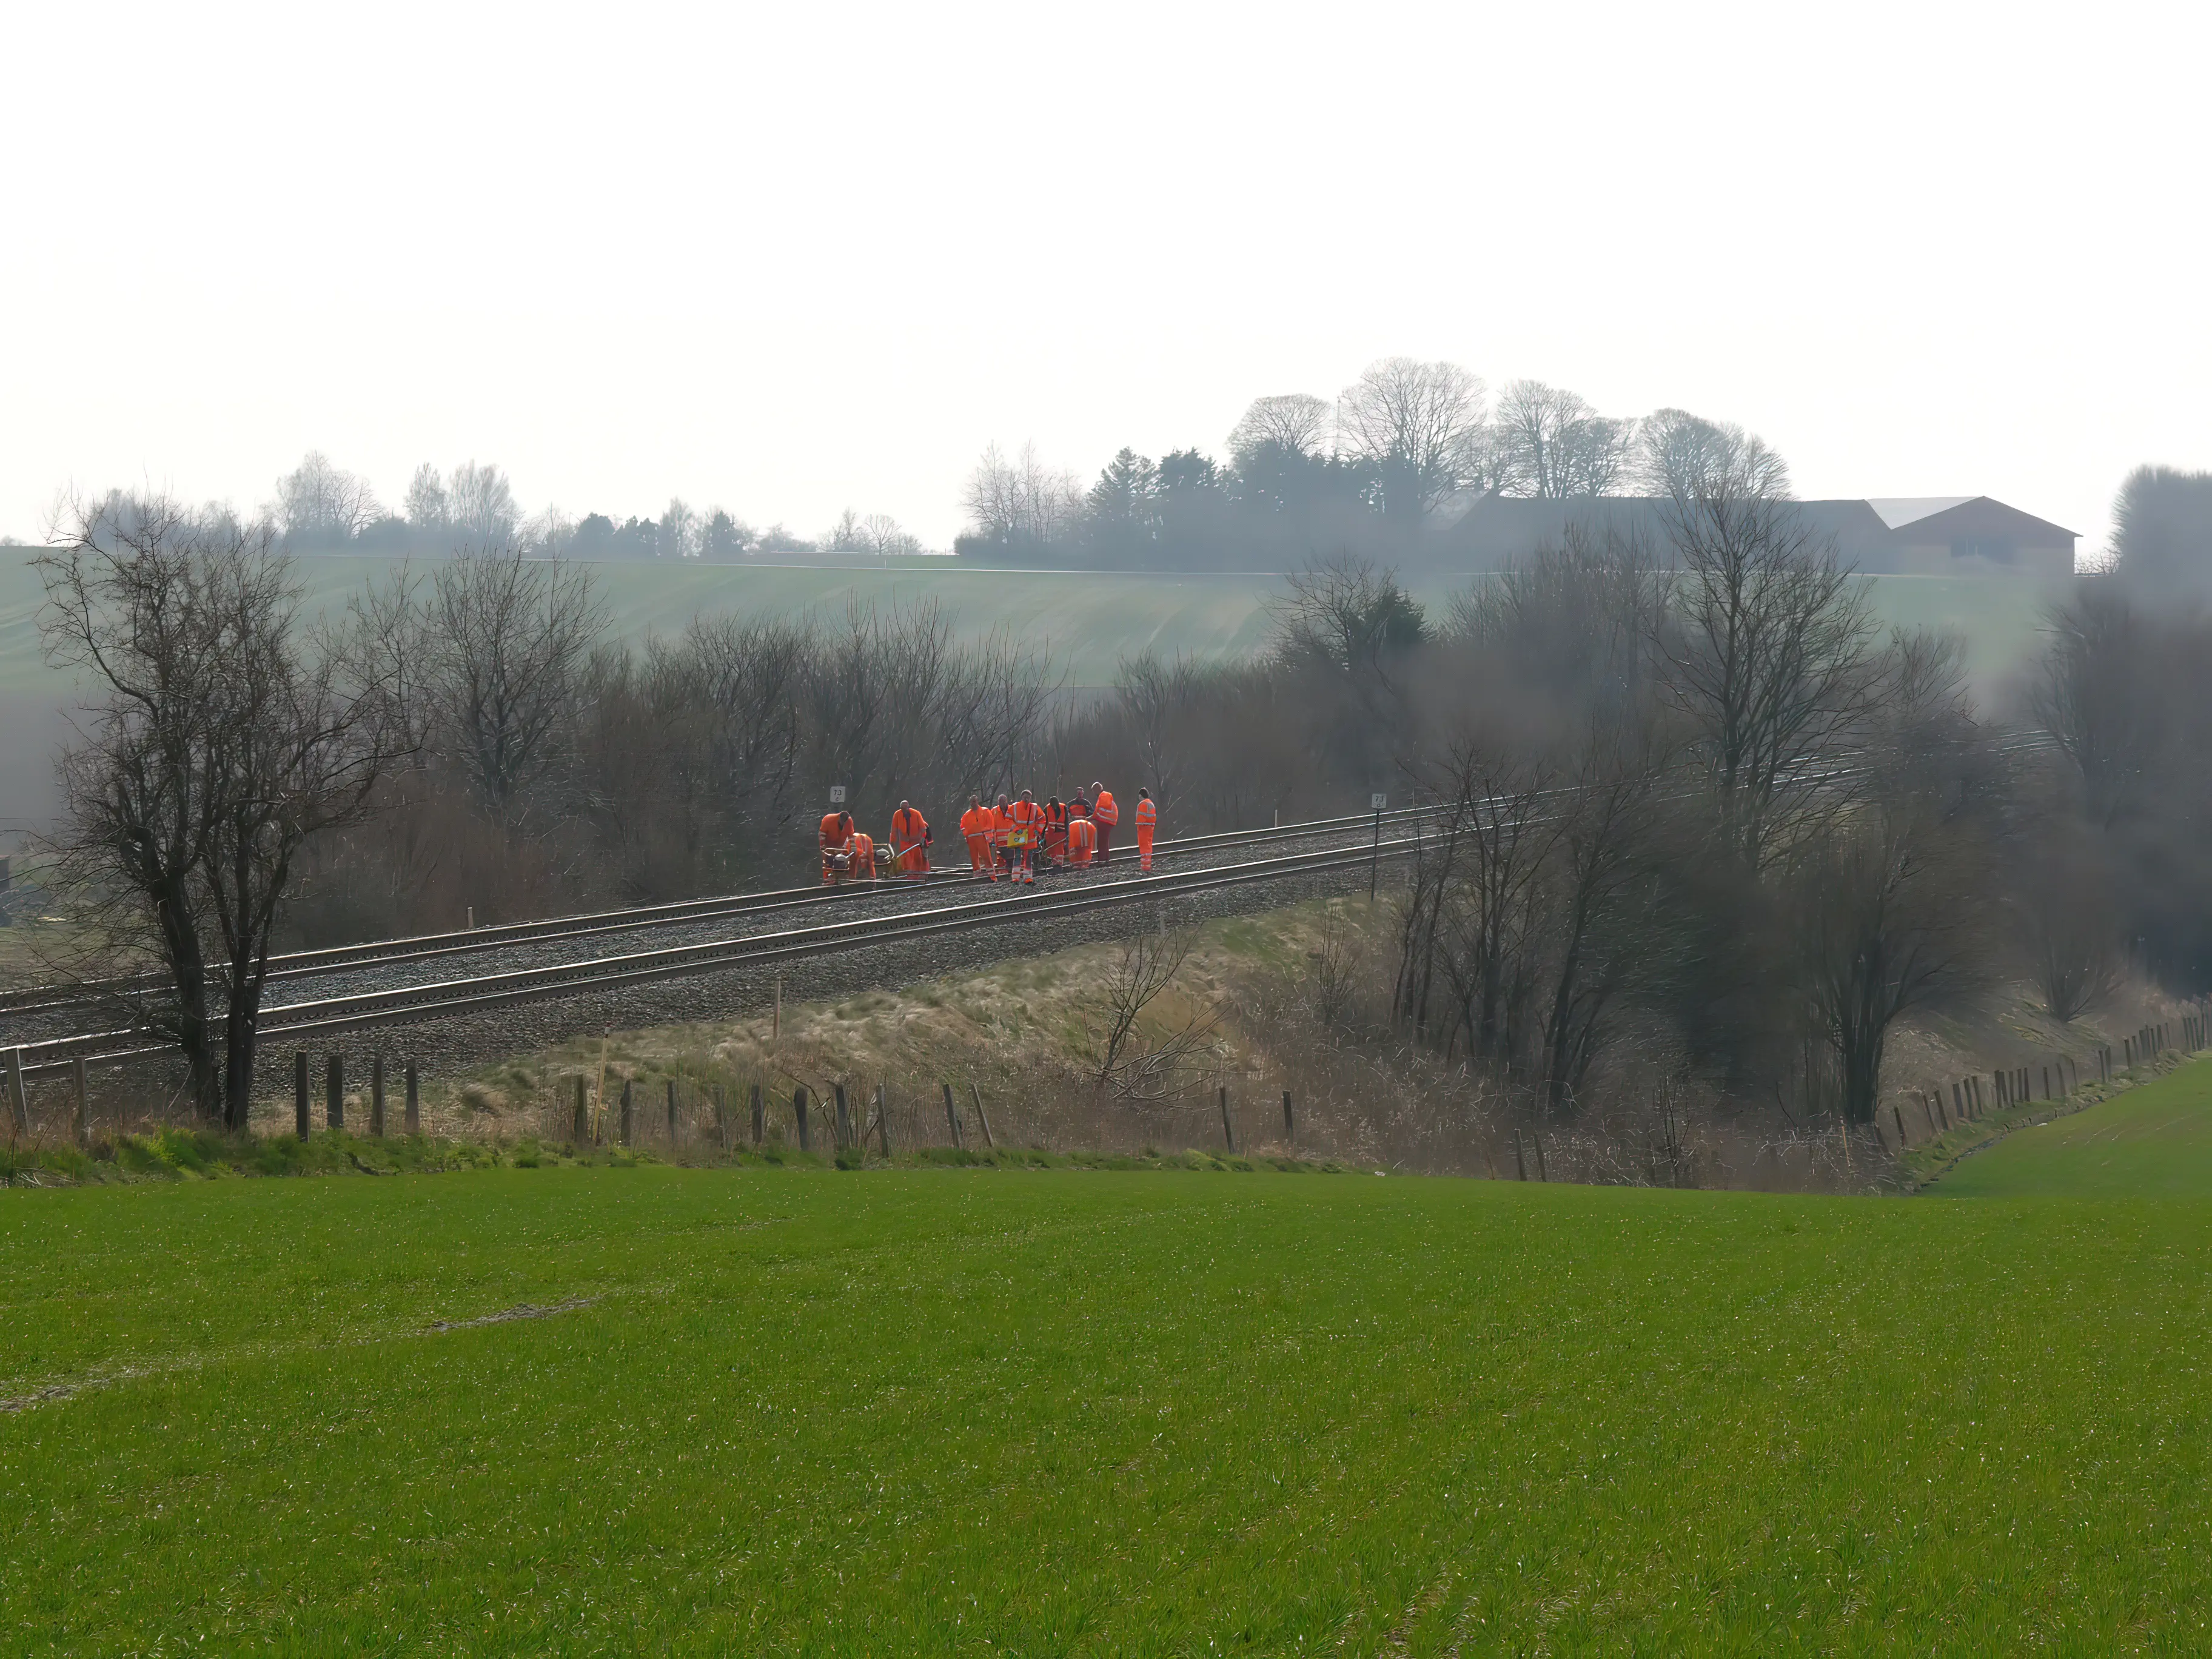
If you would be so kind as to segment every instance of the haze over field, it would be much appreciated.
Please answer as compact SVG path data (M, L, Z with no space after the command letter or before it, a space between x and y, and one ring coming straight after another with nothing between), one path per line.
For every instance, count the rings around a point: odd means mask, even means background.
M2114 482L2143 459L2202 467L2212 455L2199 217L2175 211L2161 159L2194 155L2203 14L2138 4L2077 13L1893 5L1784 15L1742 5L1514 11L1124 9L1110 21L1017 10L629 9L614 31L602 12L398 5L370 11L50 7L16 19L0 301L19 319L0 347L0 531L38 538L60 488L152 487L252 508L308 447L324 449L396 500L418 464L496 456L526 507L653 514L672 493L811 532L847 508L889 514L939 547L959 529L959 484L987 443L1022 444L1087 478L1118 448L1218 447L1253 396L1338 390L1376 357L1399 352L1573 387L1609 414L1676 404L1746 423L1790 457L1803 495L1994 494L2103 542Z

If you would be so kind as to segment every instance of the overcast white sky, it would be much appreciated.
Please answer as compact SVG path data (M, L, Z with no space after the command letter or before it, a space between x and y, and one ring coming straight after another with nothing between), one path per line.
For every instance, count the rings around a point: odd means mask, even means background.
M1569 386L1617 415L1670 404L1746 422L1785 452L1807 495L1991 493L2102 540L2113 488L2142 459L2212 467L2203 74L2212 33L2203 6L1649 4L1366 6L106 5L78 3L9 13L0 190L0 531L38 536L58 489L148 483L251 507L312 447L398 497L417 462L498 461L526 506L657 515L671 494L812 532L846 506L893 514L940 546L957 529L960 483L987 441L1023 441L1089 476L1116 447L1213 448L1256 393L1338 391L1371 358L1401 352Z

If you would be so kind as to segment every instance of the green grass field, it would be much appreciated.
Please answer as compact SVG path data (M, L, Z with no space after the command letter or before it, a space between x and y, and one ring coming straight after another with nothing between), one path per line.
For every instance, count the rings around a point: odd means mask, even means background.
M1965 1160L1928 1190L1949 1197L2212 1198L2212 1063L2197 1063L2140 1085L2094 1108L2033 1128L2018 1131Z
M2212 1209L2201 1202L1825 1200L1324 1175L753 1171L544 1168L372 1179L264 1179L0 1194L0 1401L81 1386L0 1413L0 1621L11 1652L291 1651L1101 1654L1568 1652L2198 1652L2212 1642L2204 1342Z
M1241 657L1261 648L1268 635L1264 602L1280 585L1268 575L1000 571L959 567L945 559L883 569L765 565L710 566L611 562L594 566L611 608L615 631L627 638L678 631L692 615L751 611L778 614L841 610L850 595L880 606L933 598L957 617L961 631L972 637L999 629L1051 653L1075 686L1110 685L1121 659L1149 648L1207 661ZM2044 594L2035 585L1995 579L1893 576L1874 579L1876 609L1886 623L1954 628L1968 637L1975 672L1993 675L2008 669L2030 645ZM40 589L24 550L0 549L0 690L46 694L52 681L39 654L35 626ZM301 560L312 604L325 605L391 568L387 560L337 556ZM1437 608L1473 577L1443 574L1408 578L1416 595Z

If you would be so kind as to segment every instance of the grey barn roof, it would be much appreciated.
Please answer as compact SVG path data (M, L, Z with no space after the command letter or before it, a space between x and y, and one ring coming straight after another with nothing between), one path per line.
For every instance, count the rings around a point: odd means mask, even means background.
M1843 560L1865 573L1882 574L1906 568L1906 549L1937 547L1972 553L1993 569L2009 564L2018 548L2045 550L2070 563L2076 534L1986 496L1808 501L1793 503L1801 522L1814 534L1832 538ZM1437 535L1431 545L1446 561L1474 569L1500 568L1564 540L1571 525L1595 534L1640 538L1663 556L1668 545L1667 499L1653 497L1611 496L1560 501L1486 495Z

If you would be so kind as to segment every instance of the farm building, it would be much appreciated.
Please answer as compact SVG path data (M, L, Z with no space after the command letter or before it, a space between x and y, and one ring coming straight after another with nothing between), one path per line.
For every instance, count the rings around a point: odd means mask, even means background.
M2074 570L2076 533L1987 496L1808 501L1795 504L1806 529L1832 540L1844 561L1865 574L2063 575ZM1436 552L1455 568L1497 569L1564 539L1571 526L1597 534L1640 537L1657 550L1666 549L1668 503L1661 498L1620 496L1560 501L1488 495L1478 497L1435 538Z

